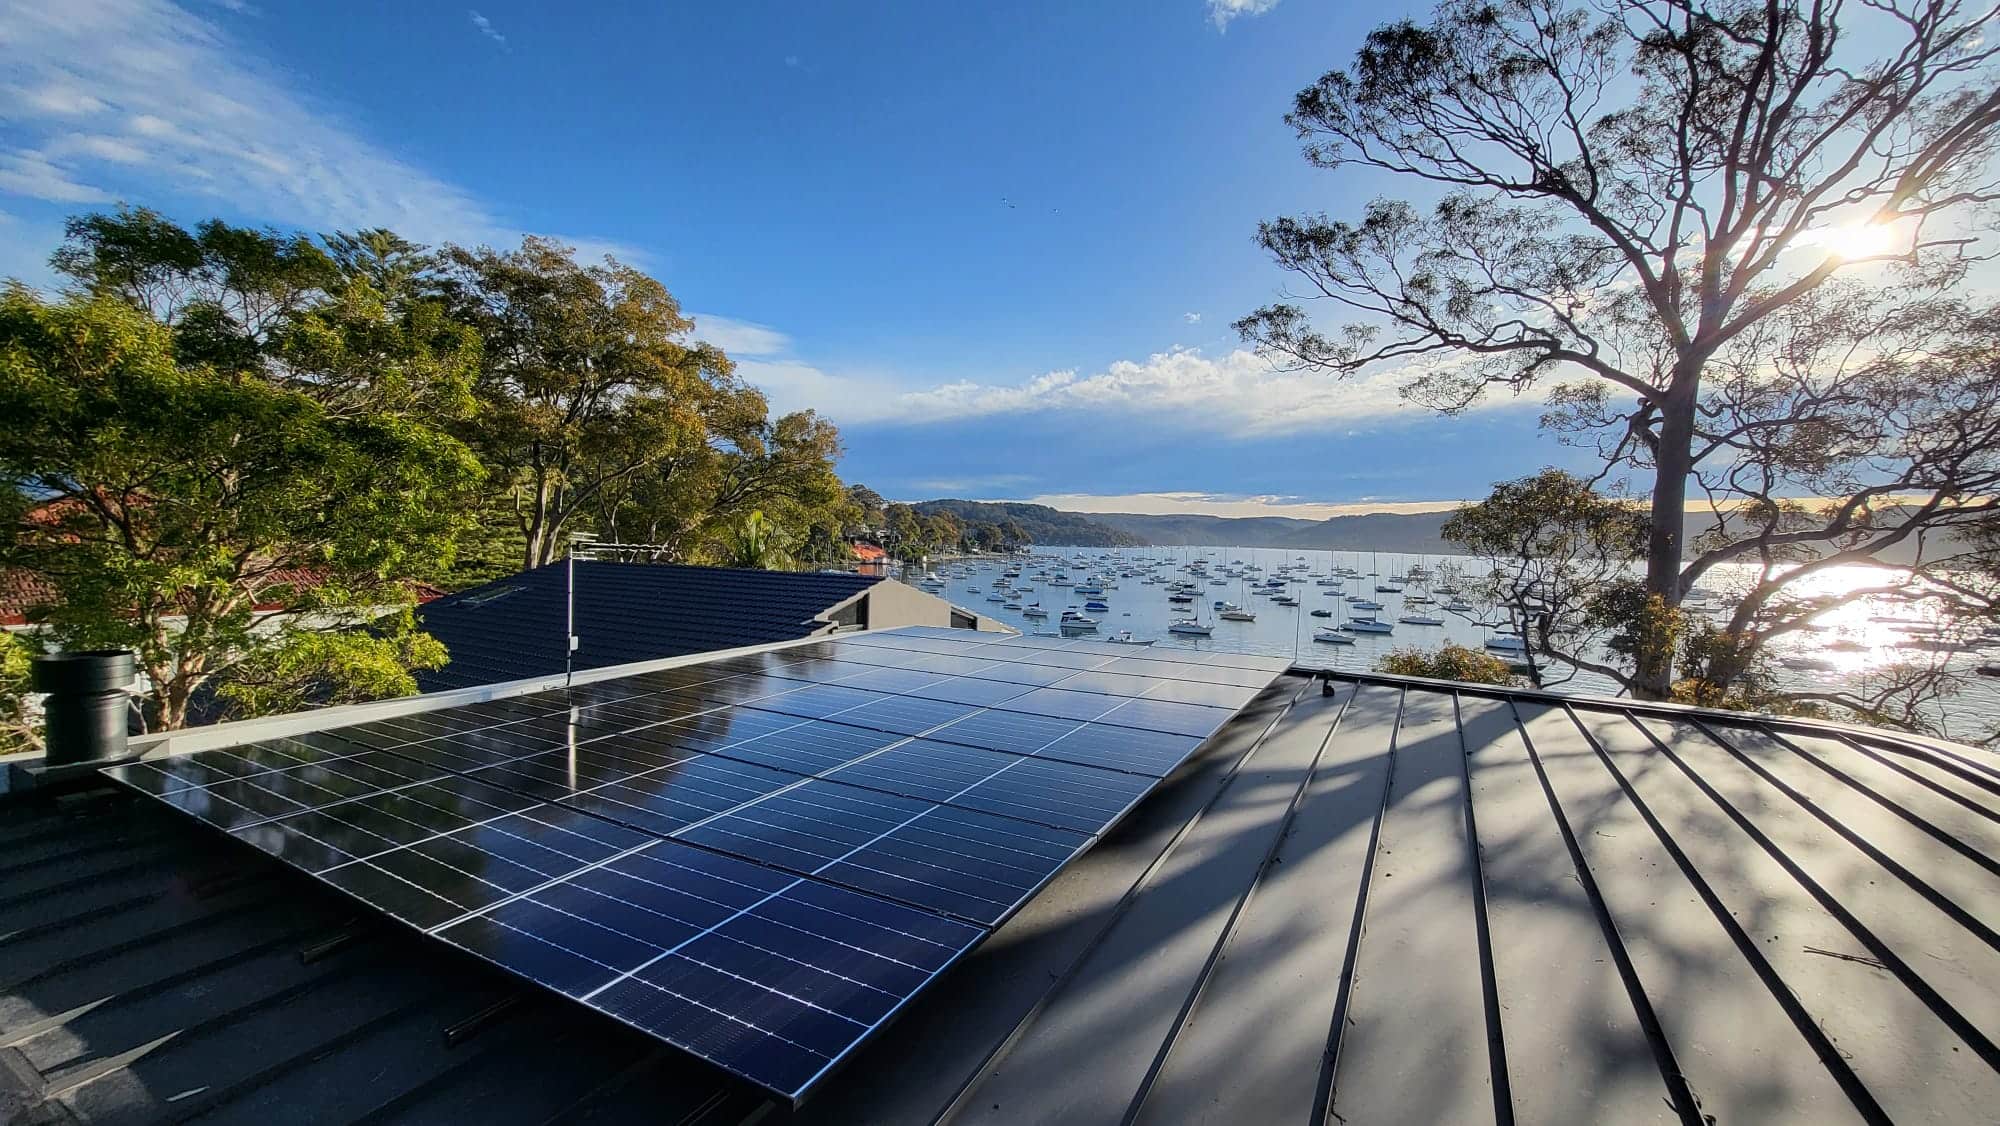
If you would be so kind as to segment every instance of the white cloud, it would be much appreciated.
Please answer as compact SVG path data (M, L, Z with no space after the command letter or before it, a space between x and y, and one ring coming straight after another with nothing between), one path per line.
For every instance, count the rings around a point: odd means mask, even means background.
M415 239L503 246L517 242L524 226L496 213L472 191L430 173L372 142L335 107L319 103L292 75L264 64L211 19L160 0L0 0L0 139L0 193L66 204L201 198L255 218L323 230L386 226ZM566 237L588 259L610 251L631 262L644 257L607 240Z
M471 23L483 35L501 46L506 47L508 42L506 37L496 29L488 17L476 10L468 10L468 15Z
M949 419L1067 409L1123 412L1177 419L1191 426L1220 428L1232 433L1269 433L1316 428L1338 422L1381 417L1408 410L1397 389L1403 377L1390 371L1336 383L1324 374L1280 371L1249 349L1237 349L1215 358L1194 349L1175 349L1137 360L1119 360L1100 372L1055 371L1015 384L979 384L965 380L902 394L895 405L909 419Z
M78 181L62 168L41 154L33 152L0 152L0 191L50 201L65 203L94 203L109 202L113 197L102 189Z
M710 313L689 313L695 322L694 337L719 347L733 358L779 356L789 351L791 342L786 334L769 326Z
M1182 315L1185 323L1192 325L1201 323L1203 315L1199 312L1187 312Z
M1208 0L1207 6L1210 18L1219 31L1226 31L1227 25L1233 20L1240 17L1261 15L1274 9L1281 0Z
M1398 390L1413 374L1412 369L1389 369L1340 380L1323 373L1279 370L1249 349L1237 349L1213 358L1196 349L1179 348L1136 360L1117 361L1099 372L1053 371L1015 383L963 380L924 386L878 374L833 372L789 356L754 357L737 363L740 375L762 389L779 409L815 408L842 424L900 423L917 425L998 416L1076 411L1144 418L1153 423L1228 437L1322 430L1395 416L1417 418L1430 412L1406 402Z

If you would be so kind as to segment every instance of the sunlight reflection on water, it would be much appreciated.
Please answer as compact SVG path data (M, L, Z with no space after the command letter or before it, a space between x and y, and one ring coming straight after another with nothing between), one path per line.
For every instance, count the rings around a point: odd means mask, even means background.
M990 599L1004 567L992 560L941 566L945 598L1029 633L1053 633L1062 608L1082 605L1085 597L1033 577L1038 569L1080 580L1093 573L1110 576L1103 598L1111 609L1090 614L1099 620L1099 640L1129 629L1136 639L1153 639L1155 648L1206 648L1289 656L1316 667L1369 670L1383 654L1402 648L1434 649L1447 641L1478 648L1494 634L1463 615L1403 603L1416 589L1396 593L1373 590L1416 563L1433 570L1451 564L1470 576L1485 569L1467 557L1224 547L1116 549L1038 547L1014 586L1035 588L1014 598L1025 606L1039 601L1051 616L1035 620ZM1817 616L1811 628L1775 640L1770 648L1782 684L1803 689L1853 687L1896 662L1941 662L1968 673L1977 665L2000 660L2000 649L1926 650L1938 625L1934 615L1889 596L1870 597ZM1345 597L1357 594L1382 603L1381 621L1421 612L1445 619L1444 626L1396 625L1392 635L1356 635L1354 646L1315 644L1312 630L1349 617ZM2000 682L1970 675L1964 690L1941 705L1947 732L1971 738L2000 718ZM1822 572L1799 584L1799 593L1815 597L1868 588L1898 588L1906 576L1900 569L1854 564ZM1165 586L1141 583L1148 572L1162 581L1190 579L1180 568L1200 558L1214 568L1240 562L1245 577L1201 579L1195 606L1169 604ZM1756 580L1755 566L1724 565L1711 570L1698 585L1724 606ZM1252 584L1287 563L1305 565L1308 578L1287 588L1302 604L1290 608L1255 594ZM1575 694L1614 695L1617 686L1605 678L1582 672L1553 690ZM1210 639L1170 635L1166 627L1195 608L1215 629ZM1224 599L1256 612L1254 622L1216 621L1213 604ZM1338 590L1315 585L1312 577L1329 575L1339 567L1360 571ZM1338 617L1312 617L1313 609L1332 610Z

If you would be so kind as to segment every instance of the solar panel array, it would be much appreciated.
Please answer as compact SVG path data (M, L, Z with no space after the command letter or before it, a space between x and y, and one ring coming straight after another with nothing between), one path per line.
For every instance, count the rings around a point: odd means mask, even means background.
M1102 835L1287 666L1283 659L917 627L840 639L110 768L109 775L321 879L404 922L794 1100Z

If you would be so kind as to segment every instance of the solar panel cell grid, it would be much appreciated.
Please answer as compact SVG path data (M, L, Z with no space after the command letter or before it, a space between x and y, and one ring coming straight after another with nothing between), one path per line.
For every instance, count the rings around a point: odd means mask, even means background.
M928 738L1018 754L1032 754L1080 726L1079 721L998 711L981 711L929 732Z
M716 756L705 755L607 784L583 789L558 799L564 804L610 820L664 836L705 819L721 814L800 781L802 776Z
M1161 777L1170 774L1200 746L1202 739L1191 736L1098 724L1086 724L1074 729L1035 752L1039 756L1109 769L1129 771Z
M782 695L753 701L751 707L809 718L821 718L892 698L886 694L826 684L795 685L796 690Z
M918 687L903 690L904 694L921 698L991 707L1034 690L1030 685L992 680L960 677L936 680Z
M827 774L828 779L941 803L1024 760L1016 756L946 743L918 739L903 743Z
M963 663L968 666L956 671L961 675L982 679L1036 686L1048 686L1061 682L1079 670L1064 666L1048 665L1000 660L965 659Z
M718 748L713 753L725 757L781 769L817 774L833 770L848 762L906 738L899 734L823 721L809 721L791 725L781 730Z
M841 722L915 735L948 723L980 710L978 705L905 696L894 696L839 715Z
M997 925L1091 841L1087 835L944 806L930 806L920 815L882 835L865 846L815 871L821 878L912 905L940 911L974 923Z
M920 630L855 636L505 700L392 716L339 730L118 767L113 775L441 938L794 1099L1099 836L1271 677L1238 661L1135 659L1117 646Z
M1084 721L1094 719L1115 708L1122 702L1122 698L1091 692L1075 692L1057 688L1042 688L1027 693L999 705L1003 710Z
M1125 701L1096 718L1102 723L1174 733L1204 738L1215 730L1233 714L1233 709L1219 708L1149 699Z

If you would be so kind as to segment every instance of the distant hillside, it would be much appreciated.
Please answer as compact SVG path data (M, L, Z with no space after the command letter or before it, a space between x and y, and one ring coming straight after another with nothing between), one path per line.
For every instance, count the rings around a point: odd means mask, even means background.
M939 499L915 503L913 507L921 513L948 512L962 524L998 524L1011 520L1021 526L1036 544L1103 547L1145 546L1148 540L1106 525L1089 516L1061 511L1047 506L1021 503Z
M1155 515L1111 513L1089 515L1090 519L1133 536L1150 544L1173 546L1278 546L1284 543L1284 537L1317 525L1315 521L1279 517L1231 518L1187 514Z
M1089 514L1089 519L1150 543L1161 545L1270 547L1312 550L1366 550L1428 554L1444 553L1451 550L1437 533L1449 512L1406 515L1382 513L1335 517L1320 521L1280 517L1225 518L1189 515Z
M1439 529L1451 515L1450 511L1417 514L1370 513L1312 521L1278 517L1224 518L1188 515L1088 514L1087 519L1159 546L1229 546L1348 551L1374 551L1413 554L1450 554L1461 550L1443 540ZM1685 543L1694 544L1709 528L1713 519L1706 513L1691 513L1686 524ZM1908 563L1913 557L1915 542L1907 542L1881 554L1884 563ZM1931 554L1959 549L1949 537L1933 534L1927 550ZM1886 507L1881 513L1887 520L1895 518L1895 509Z

